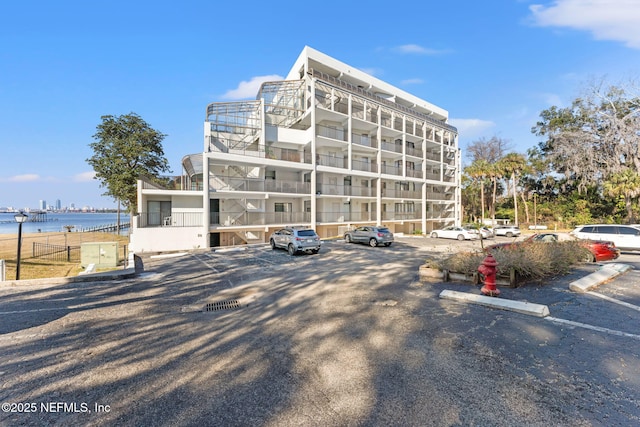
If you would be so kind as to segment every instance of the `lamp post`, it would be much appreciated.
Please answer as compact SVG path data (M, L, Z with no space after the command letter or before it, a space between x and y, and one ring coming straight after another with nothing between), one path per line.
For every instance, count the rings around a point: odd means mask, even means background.
M22 212L17 213L19 214L14 215L15 221L19 224L18 233L17 259L16 270L16 280L20 280L20 266L21 250L22 228L22 224L28 219L28 215L27 215Z
M534 191L533 196L534 194L534 227L537 231L537 191Z

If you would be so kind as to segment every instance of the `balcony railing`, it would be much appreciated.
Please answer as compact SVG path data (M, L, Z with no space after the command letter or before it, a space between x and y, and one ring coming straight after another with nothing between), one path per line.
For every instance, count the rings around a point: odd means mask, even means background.
M316 185L316 193L322 195L338 195L353 196L374 197L376 196L376 192L375 188L369 187L355 186L343 185L321 184Z
M142 228L151 227L201 227L203 224L203 217L202 213L196 212L142 212L138 214L138 227Z
M203 188L202 182L190 179L186 176L163 176L154 181L148 178L142 178L142 189L176 190L201 191Z
M407 177L420 178L422 177L422 172L421 170L413 169L407 169L406 171L406 175Z
M421 212L382 212L382 220L404 221L407 220L418 220L422 218Z
M322 223L331 223L336 222L340 223L344 222L367 221L375 221L377 218L376 212L318 212L316 216L317 222Z
M357 160L353 160L352 163L352 167L354 170L377 173L378 171L378 167L376 163L374 163L367 161Z
M352 143L355 144L362 146L374 148L377 148L377 139L368 136L356 134L352 134Z
M300 151L296 150L276 147L262 147L253 145L242 148L238 148L236 149L232 148L224 150L214 149L210 148L210 152L218 152L252 157L298 162L311 163L310 160L305 158Z
M342 129L334 128L322 125L317 125L316 130L317 128L317 135L323 137L341 141L347 141L347 132Z
M332 155L321 154L317 154L317 164L319 165L345 169L347 166L347 157L339 157Z
M423 154L422 150L420 149L413 148L409 147L406 147L406 154L412 156L422 158Z
M402 168L397 166L389 165L383 165L382 172L383 173L393 175L397 175L401 176L402 174Z
M382 190L382 197L395 198L400 198L421 199L422 195L421 191L409 190L395 189L393 188L389 189L387 188Z
M267 179L251 179L223 177L211 177L210 188L216 191L230 191L265 192L294 193L299 194L310 194L310 183L291 181Z
M242 226L255 225L292 224L309 223L312 215L308 212L255 212L237 211L235 212L210 213L210 224L218 226Z
M381 144L381 148L384 150L398 153L402 153L402 145L383 141Z

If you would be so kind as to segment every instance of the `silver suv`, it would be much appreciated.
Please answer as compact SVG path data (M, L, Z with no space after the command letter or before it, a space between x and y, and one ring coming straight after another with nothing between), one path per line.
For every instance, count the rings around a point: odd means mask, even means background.
M520 236L521 232L521 231L518 226L508 226L504 225L506 226L497 226L494 228L494 232L495 236L499 236L514 237Z
M355 229L356 230L347 231L344 236L346 243L358 242L363 243L368 243L370 246L375 247L381 244L389 246L393 243L394 239L393 233L386 227L362 226Z
M294 255L299 252L304 252L317 254L321 247L321 241L319 237L313 229L303 228L298 229L298 228L287 227L273 233L270 237L269 241L272 249L281 248L286 249L290 255Z

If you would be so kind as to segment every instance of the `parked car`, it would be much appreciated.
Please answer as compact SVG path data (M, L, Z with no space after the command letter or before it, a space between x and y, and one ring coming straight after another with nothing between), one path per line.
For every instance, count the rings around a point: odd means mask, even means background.
M493 230L492 230L485 226L482 226L477 228L476 229L477 225L466 225L462 228L465 228L474 234L477 234L484 239L486 239L494 237Z
M430 235L433 238L441 238L456 239L461 241L466 240L471 240L479 238L479 234L471 232L470 230L463 227L455 226L450 226L439 230L433 230Z
M499 236L514 237L520 236L521 232L520 228L518 226L504 225L502 226L497 226L494 228L494 232L495 236Z
M304 252L317 254L321 247L321 241L319 237L313 229L287 227L273 233L270 237L269 241L272 249L282 248L287 250L290 255L294 255L299 252Z
M375 247L382 244L389 246L393 243L394 239L393 233L387 227L362 226L352 230L348 231L344 234L344 238L347 243L368 243L370 246Z
M583 242L585 246L591 253L591 257L585 261L594 262L606 261L616 259L620 256L620 251L612 241L600 241L584 240ZM538 233L518 242L509 242L496 244L486 247L487 251L508 249L534 242L559 242L559 236L554 233Z
M575 228L570 234L579 239L583 239L601 241L610 241L614 243L617 248L625 250L640 250L640 228L629 225L603 224L594 224L592 225L582 225Z

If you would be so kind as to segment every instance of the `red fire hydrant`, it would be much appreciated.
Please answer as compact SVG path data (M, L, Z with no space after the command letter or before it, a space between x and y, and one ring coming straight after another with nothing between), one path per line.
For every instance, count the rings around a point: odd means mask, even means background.
M495 259L492 254L488 254L481 264L478 268L478 272L484 277L484 285L481 289L481 293L488 296L499 296L500 292L496 287L497 265L498 265Z

